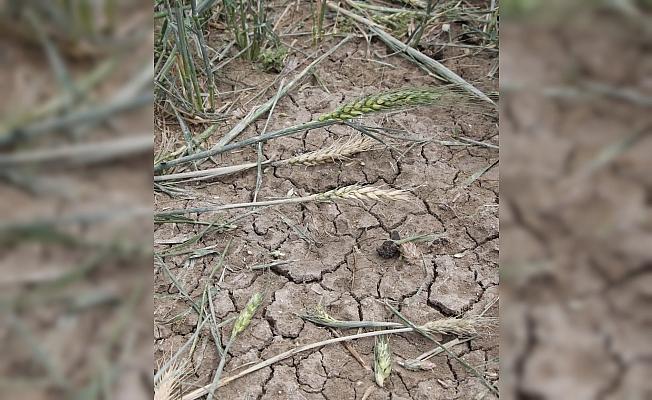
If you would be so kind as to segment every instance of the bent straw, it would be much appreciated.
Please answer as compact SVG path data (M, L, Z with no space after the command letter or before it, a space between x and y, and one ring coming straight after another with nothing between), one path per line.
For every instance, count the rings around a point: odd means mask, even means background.
M224 386L229 383L251 373L259 370L280 361L302 352L332 344L361 338L372 337L381 335L411 332L412 328L403 328L399 329L392 329L369 332L335 338L298 347L287 351L264 361L238 373L238 374L220 380L216 387L217 388ZM212 384L208 384L182 396L181 400L195 400L207 394Z

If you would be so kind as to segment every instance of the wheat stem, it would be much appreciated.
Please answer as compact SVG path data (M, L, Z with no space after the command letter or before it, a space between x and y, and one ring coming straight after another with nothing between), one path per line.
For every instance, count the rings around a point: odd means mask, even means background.
M175 166L191 162L196 160L209 158L209 157L244 147L264 141L290 135L298 132L307 131L332 125L338 121L311 121L308 122L250 138L239 142L233 143L220 147L216 147L190 155L180 157L172 160L162 161L154 166L155 173Z
M207 391L208 397L207 395L207 400L213 400L215 390L219 387L218 383L222 374L223 369L225 365L227 356L231 346L234 341L235 337L233 335L227 343L224 348L223 356L221 357L220 362L214 376L214 378L210 386Z
M154 214L157 218L174 215L196 213L215 212L241 208L256 207L263 207L277 205L293 204L317 201L330 201L351 199L364 200L373 200L377 201L386 200L401 200L406 201L410 199L407 191L395 189L386 189L370 186L351 185L341 188L334 189L326 192L301 197L291 198L285 198L273 200L253 202L228 204L222 206L179 209L165 211Z
M240 313L233 326L231 335L224 349L223 355L218 366L208 393L207 400L212 400L214 396L214 391L219 387L218 383L225 365L228 352L232 344L238 335L244 331L249 325L255 314L262 304L263 295L257 291L250 299L244 309Z
M227 175L243 171L257 167L257 163L247 163L243 164L212 168L201 170L171 174L154 176L154 181L156 182L185 179L192 179L197 180L210 178ZM270 164L270 161L265 161L260 164L265 165Z
M135 154L139 154L151 152L153 144L152 137L148 134L137 134L121 138L92 143L65 145L57 147L40 150L27 151L4 155L0 155L0 167L6 168L26 165L43 164L43 163L61 165L84 165L104 162L115 159L131 156Z
M363 338L389 334L394 334L410 332L411 328L402 328L398 329L392 329L369 332L347 336L338 337L306 345L292 349L266 360L247 369L235 375L223 379L217 384L217 388L224 386L229 383L251 373L288 358L298 353L336 343ZM199 388L183 396L181 400L195 400L207 394L211 384Z
M495 322L494 318L470 316L462 318L444 318L427 322L418 328L431 333L453 335L464 337L468 337L477 335L477 328L483 326L487 326ZM378 321L347 321L334 319L318 306L315 309L298 316L317 325L343 329L374 328L399 328L406 327L406 323Z

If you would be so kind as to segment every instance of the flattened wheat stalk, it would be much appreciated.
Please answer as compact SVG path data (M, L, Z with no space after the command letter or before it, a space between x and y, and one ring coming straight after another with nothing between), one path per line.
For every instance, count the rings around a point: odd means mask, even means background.
M427 105L447 105L454 104L463 98L448 87L444 86L443 87L421 88L410 88L379 93L370 95L344 104L331 113L325 114L319 117L319 121L338 120L343 121L373 113L400 109L409 107Z
M377 337L374 349L374 363L375 381L380 387L384 387L384 382L390 375L392 366L391 351L387 335L384 335Z
M401 328L399 329L392 329L360 333L352 335L333 338L326 340L307 344L302 346L296 347L282 353L278 354L222 380L218 384L218 388L227 384L254 372L297 354L310 350L322 347L327 345L349 341L364 338L390 334L396 334L409 332L411 328ZM207 394L210 390L211 384L197 388L189 393L185 394L181 400L195 400Z
M157 213L154 217L161 218L173 215L222 211L232 209L254 207L263 207L275 205L294 204L316 201L333 201L347 199L369 200L369 199L378 201L387 200L401 200L408 201L410 198L408 192L403 190L369 186L352 185L331 190L323 193L319 193L301 197L295 197L264 201L230 204L212 207L193 208L169 210Z
M478 328L490 326L495 323L495 318L474 316L468 316L461 318L444 318L427 322L418 328L430 333L446 335L453 335L461 337L471 337L478 334ZM303 319L311 322L317 325L343 329L374 328L400 328L405 326L405 324L396 322L370 321L347 321L335 319L331 316L320 305L298 316Z
M317 150L280 161L274 165L281 165L285 164L294 165L304 165L311 166L331 161L346 159L350 156L373 149L378 142L366 136L358 136L347 139L341 138L328 146Z

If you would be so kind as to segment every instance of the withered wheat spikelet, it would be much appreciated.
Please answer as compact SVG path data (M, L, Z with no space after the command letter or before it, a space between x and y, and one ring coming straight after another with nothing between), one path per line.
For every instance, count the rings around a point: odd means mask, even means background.
M477 317L466 317L462 318L447 318L431 321L424 324L421 328L431 333L454 335L461 337L469 337L474 336L478 333L477 328L490 325L495 321L491 318Z
M399 364L405 368L412 371L425 371L434 369L436 366L436 364L427 360L411 359L407 359L409 360L399 361Z
M320 303L307 313L300 316L304 319L320 325L330 326L330 324L336 323L340 321L338 321L328 314Z
M384 111L388 111L407 107L433 104L459 98L457 94L445 88L410 88L374 94L346 103L332 112L319 117L319 121L334 120L339 120L343 121L368 114Z
M345 159L354 154L371 150L378 142L366 136L359 136L347 139L340 139L328 146L311 152L296 156L286 160L280 161L277 165L287 164L292 165L300 164L310 166L336 160Z
M181 393L180 386L181 382L188 373L187 363L175 363L172 364L154 384L154 400L176 400L181 399Z
M401 243L399 247L401 255L407 262L413 265L419 265L422 261L422 255L420 251L417 247L413 242L404 242L406 243Z
M254 315L262 303L263 299L263 295L257 292L253 295L239 315L234 325L231 336L233 338L244 331L250 323Z
M353 185L335 189L319 194L315 195L315 200L321 201L325 201L341 199L356 199L363 200L367 199L378 200L402 200L406 201L410 199L407 191L395 189L386 189L370 186Z
M391 350L389 345L389 341L386 335L382 335L377 338L374 348L374 367L375 381L380 387L384 387L384 382L390 375L392 367L391 354Z

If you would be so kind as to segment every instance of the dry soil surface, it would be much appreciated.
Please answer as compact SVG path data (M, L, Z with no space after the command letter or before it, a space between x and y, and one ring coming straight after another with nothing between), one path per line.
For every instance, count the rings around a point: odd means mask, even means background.
M498 150L479 146L453 147L431 142L423 145L362 153L345 161L313 166L282 166L265 168L259 200L320 192L347 185L362 184L411 190L410 202L343 201L332 203L309 203L264 209L237 222L237 228L225 233L206 236L198 246L217 245L220 251L229 243L223 274L212 279L219 289L213 300L218 320L236 316L255 291L265 292L265 301L251 325L232 347L224 375L297 346L333 337L335 333L302 320L296 314L320 304L335 318L346 320L397 320L379 301L390 301L417 324L448 316L477 315L497 316L498 278ZM382 90L430 85L437 81L400 56L379 59L389 53L384 44L359 38L344 46L317 66L316 73L329 92L312 77L279 101L267 131L306 122L350 99ZM220 399L360 399L374 382L372 371L364 368L344 346L337 344L306 352L261 370L219 390ZM367 399L468 399L480 395L492 398L485 387L458 362L444 355L435 357L433 371L411 372L397 365L384 388L376 388ZM428 139L447 140L456 132L472 139L498 144L496 112L481 113L458 105L451 107L425 107L365 119L365 124L399 128ZM155 279L155 325L156 359L161 361L188 340L196 329L197 315L187 311L189 306L164 272L158 268ZM156 196L157 210L252 201L257 173L253 170L211 182L187 185L193 199L172 199L162 193ZM356 133L348 127L335 126L266 142L263 149L266 159L279 159L322 147L340 137ZM496 53L465 53L459 49L443 49L444 64L485 91L497 90L497 76L487 77L497 60ZM498 329L494 327L483 331L481 336L453 349L456 354L495 383L498 378ZM211 269L218 263L219 254L191 260L179 256L165 258L167 266L190 297L199 303ZM400 259L381 259L376 250L396 229L402 237L438 233L442 238L417 245L424 256L423 265L411 265ZM210 382L219 360L210 332L202 331L185 390ZM221 71L220 82L232 82L226 88L259 87L275 78L238 59ZM435 346L413 333L391 337L394 360L413 358ZM164 224L155 229L155 250L162 251L199 231L189 226ZM254 147L216 157L220 166L256 161ZM368 367L373 365L373 337L350 343ZM233 115L215 136L222 134L254 105L234 107ZM263 271L250 268L279 260L295 260ZM264 128L263 118L238 139L253 136ZM244 214L240 211L202 218L226 218ZM334 45L339 39L328 39L321 44L322 50ZM229 338L230 324L222 332L223 339ZM392 64L393 68L367 59L371 58ZM473 180L474 174L490 167L484 174ZM296 62L297 55L291 55L286 63ZM171 317L185 315L170 323Z

